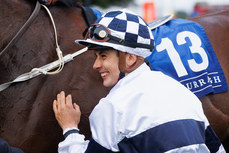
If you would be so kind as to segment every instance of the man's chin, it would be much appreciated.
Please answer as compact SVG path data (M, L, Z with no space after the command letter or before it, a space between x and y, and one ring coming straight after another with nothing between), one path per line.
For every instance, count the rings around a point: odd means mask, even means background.
M109 88L110 87L114 87L111 85L103 84L103 86Z
M103 82L103 86L108 88L112 87L111 88L116 85L117 81L116 83L110 83L108 84Z

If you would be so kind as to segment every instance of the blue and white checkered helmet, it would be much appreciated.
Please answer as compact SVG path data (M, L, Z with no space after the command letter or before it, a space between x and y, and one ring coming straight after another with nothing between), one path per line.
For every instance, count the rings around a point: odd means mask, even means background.
M120 11L111 11L105 14L94 23L89 29L84 40L76 40L76 42L87 46L94 45L104 46L113 48L120 51L129 53L144 57L145 58L151 54L154 47L154 38L150 29L147 23L139 16L133 13L126 10Z

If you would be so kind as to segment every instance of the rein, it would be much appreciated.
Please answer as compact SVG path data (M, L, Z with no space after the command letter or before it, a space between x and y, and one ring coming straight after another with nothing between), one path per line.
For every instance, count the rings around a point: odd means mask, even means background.
M10 82L5 83L0 85L0 92L4 90L10 86L11 84L25 81L29 80L40 75L41 74L46 74L44 73L54 69L58 67L59 63L59 61L57 60L53 62L43 66L39 68L41 70L39 71L35 71L33 70L29 72L23 74L17 77L17 78ZM69 54L63 57L64 64L65 63L70 62L75 57L87 51L89 49L86 47L72 54Z
M19 39L25 32L29 27L37 16L39 12L40 8L40 4L37 0L35 8L31 15L24 25L22 27L13 38L8 44L2 51L0 54L0 57L6 52L10 50L12 47L12 46L16 44L16 43Z
M40 5L42 5L48 13L53 25L55 35L56 51L58 56L58 60L55 61L45 65L39 68L34 68L29 72L23 74L19 76L15 79L14 80L0 85L0 92L4 90L14 83L21 82L32 79L33 78L40 75L40 74L49 75L53 75L59 73L64 68L64 64L72 60L73 60L73 58L87 51L88 49L88 47L86 47L72 54L69 54L63 57L63 55L58 44L56 28L54 21L50 12L46 6L38 2L37 1L36 6L32 14L28 20L23 26L20 30L10 42L4 49L3 52L5 52L9 50L18 40L22 35L28 28L34 20L38 13L40 9ZM49 72L54 69L57 68L55 71ZM2 54L1 52L0 57Z

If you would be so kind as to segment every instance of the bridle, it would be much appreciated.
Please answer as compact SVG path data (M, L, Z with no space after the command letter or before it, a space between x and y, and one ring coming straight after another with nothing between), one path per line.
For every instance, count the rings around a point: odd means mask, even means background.
M0 85L0 92L7 88L13 83L25 81L33 78L41 74L48 75L53 75L58 73L61 72L64 67L64 64L72 60L73 60L73 58L87 51L89 49L86 47L84 48L71 54L65 55L63 58L62 52L58 44L56 28L54 21L50 12L46 6L42 4L40 4L37 0L35 8L33 12L29 18L26 22L13 38L9 43L3 50L0 54L0 57L5 53L11 49L13 45L17 44L16 43L19 39L26 31L28 28L32 23L38 14L40 9L40 6L43 6L48 13L53 25L55 35L56 45L56 51L58 56L58 60L54 61L39 68L34 68L29 72L23 74L19 76L15 79L14 80ZM52 69L56 69L56 70L51 72Z
M41 4L37 1L36 4L35 8L28 20L26 22L17 33L13 38L1 52L0 55L0 57L5 53L9 51L17 42L27 30L33 22L37 16L39 12Z

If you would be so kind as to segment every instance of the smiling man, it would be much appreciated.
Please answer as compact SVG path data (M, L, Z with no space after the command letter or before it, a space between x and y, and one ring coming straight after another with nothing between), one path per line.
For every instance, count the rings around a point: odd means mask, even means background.
M65 140L59 143L58 151L61 153L108 153L116 152L127 153L160 153L165 152L170 153L174 152L185 153L189 152L202 153L214 152L225 153L224 149L219 140L210 126L208 121L203 112L202 105L198 98L180 83L158 71L151 71L150 67L144 62L145 58L150 55L153 50L154 46L153 36L146 22L139 16L127 11L112 11L105 14L99 19L89 28L84 40L77 40L77 42L87 46L91 49L95 50L96 59L93 68L100 73L103 80L103 85L107 87L112 87L108 95L100 100L90 115L90 128L93 136L90 140L84 140L84 135L80 134L78 127L81 113L78 105L72 102L71 95L66 96L63 91L57 95L57 99L53 103L53 109L57 120L63 131Z
M100 49L96 49L95 53L96 59L93 66L93 69L98 70L99 74L100 73L103 80L103 85L106 87L110 87L114 86L117 82L119 78L120 71L118 66L119 60L119 55L118 51L115 50L111 48L98 48Z

